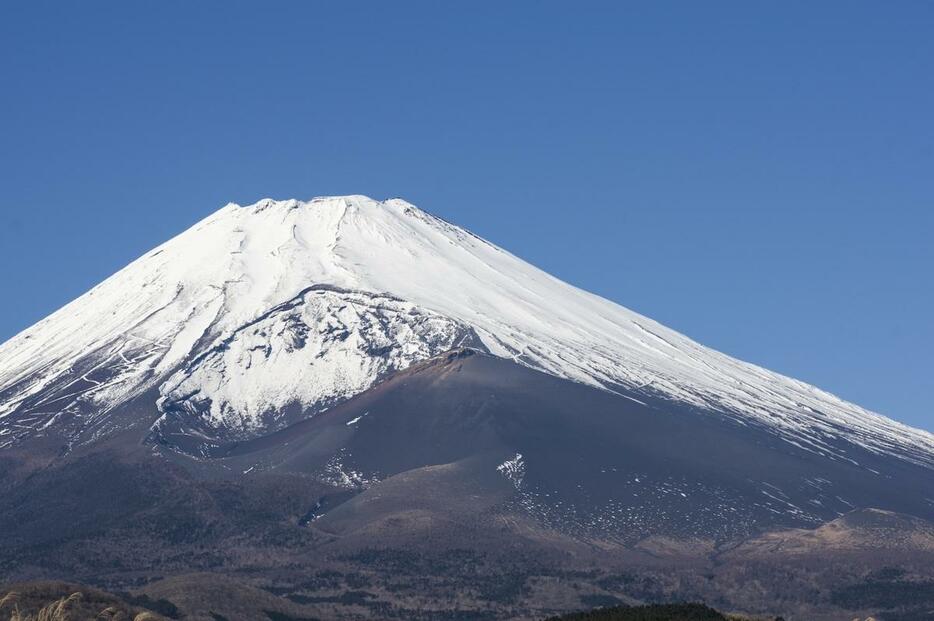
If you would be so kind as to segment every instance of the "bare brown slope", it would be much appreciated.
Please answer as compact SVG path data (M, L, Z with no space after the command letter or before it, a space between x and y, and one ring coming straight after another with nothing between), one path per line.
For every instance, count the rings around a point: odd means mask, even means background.
M902 564L915 584L934 577L923 556L910 557L897 548L889 555L845 554L831 547L801 563L793 554L764 555L736 544L770 531L816 527L858 507L875 507L928 519L934 491L929 471L847 447L856 464L814 454L709 411L690 410L635 394L616 395L550 377L507 361L469 351L457 351L400 373L355 398L282 431L247 442L219 444L202 460L174 452L171 437L159 446L144 444L145 425L61 456L5 469L0 511L0 569L5 579L68 578L121 589L152 588L167 576L176 590L216 574L293 600L285 610L321 618L416 618L419 609L492 618L535 618L611 599L628 602L704 599L721 609L781 614L793 609L810 619L835 618L851 604L836 604L833 595L893 563Z

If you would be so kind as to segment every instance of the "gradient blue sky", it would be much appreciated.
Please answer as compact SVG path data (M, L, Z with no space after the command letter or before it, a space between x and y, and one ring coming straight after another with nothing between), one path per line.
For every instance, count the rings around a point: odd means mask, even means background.
M714 348L805 380L902 421L934 430L930 399L934 362L934 2L468 2L91 2L47 3L5 2L0 10L0 191L1 341L30 325L152 247L230 201L353 193L404 198L470 229L568 281L642 312Z

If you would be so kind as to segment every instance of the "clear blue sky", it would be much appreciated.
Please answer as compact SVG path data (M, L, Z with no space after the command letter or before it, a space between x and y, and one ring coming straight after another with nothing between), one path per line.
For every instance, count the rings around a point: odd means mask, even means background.
M934 430L934 361L934 2L422 2L5 2L0 9L0 189L0 264L3 268L0 339L6 339L62 305L150 248L230 201L354 193L407 199L479 233L560 277L640 311L714 348L805 380L908 423Z

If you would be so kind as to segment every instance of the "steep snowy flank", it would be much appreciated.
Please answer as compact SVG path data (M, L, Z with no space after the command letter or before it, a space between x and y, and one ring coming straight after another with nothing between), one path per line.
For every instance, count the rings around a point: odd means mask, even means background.
M324 404L364 390L384 374L430 356L469 337L492 353L556 376L608 390L636 390L731 415L741 422L765 425L801 447L843 459L835 441L841 439L922 464L934 465L934 435L886 419L803 383L720 354L627 309L562 282L468 232L398 200L379 202L359 196L316 198L308 202L264 200L250 206L228 205L196 226L145 255L66 307L0 346L0 446L25 433L67 418L80 428L102 424L109 409L149 389L158 387L163 414L184 411L204 418L211 426L253 430L267 427L283 407Z

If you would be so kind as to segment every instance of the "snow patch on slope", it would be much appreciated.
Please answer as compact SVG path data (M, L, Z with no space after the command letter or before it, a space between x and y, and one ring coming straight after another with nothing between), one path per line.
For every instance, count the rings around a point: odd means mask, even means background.
M180 414L205 422L210 428L226 430L235 434L274 427L288 406L298 406L299 410L323 406L360 393L387 374L448 350L472 335L468 327L390 296L314 286L290 301L275 308L214 345L168 378L160 388L159 408L164 414L158 425Z
M525 464L521 453L516 453L513 458L505 461L497 467L497 471L501 473L518 490L522 489L525 473Z

